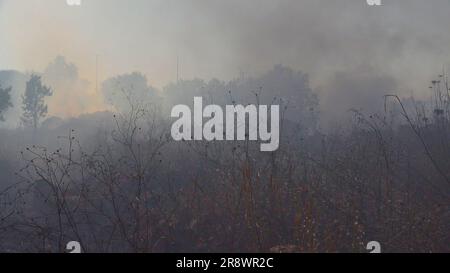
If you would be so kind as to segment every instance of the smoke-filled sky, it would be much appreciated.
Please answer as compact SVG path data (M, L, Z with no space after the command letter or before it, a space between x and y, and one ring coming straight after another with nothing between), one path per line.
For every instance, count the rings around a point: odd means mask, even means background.
M410 93L424 96L431 79L438 74L450 59L450 0L383 0L382 7L369 7L364 0L194 0L83 0L80 7L69 7L64 0L0 0L0 70L15 69L22 71L43 71L57 55L62 55L78 66L80 77L95 83L95 61L98 54L100 81L117 74L140 71L147 75L150 84L160 87L176 79L176 62L179 55L181 77L187 79L196 77L208 79L215 77L226 80L243 75L255 75L267 71L275 64L283 64L310 74L311 86L321 92L323 104L331 107L336 98L351 101L353 81L357 82L357 87L372 93L372 84L386 81L382 86L395 88L397 92ZM102 107L100 100L93 100L93 109ZM91 84L90 96L95 97L95 84Z

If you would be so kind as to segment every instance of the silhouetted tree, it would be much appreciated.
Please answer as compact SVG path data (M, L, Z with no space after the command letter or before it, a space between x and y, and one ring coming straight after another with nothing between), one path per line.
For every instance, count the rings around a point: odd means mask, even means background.
M53 93L52 100L48 102L48 106L56 111L54 114L60 117L69 117L75 113L86 112L90 106L91 108L94 101L86 100L86 96L89 96L88 92L89 82L83 79L81 79L76 65L68 61L63 56L59 56L47 66L42 75L42 82L46 85L51 86Z
M158 97L156 89L149 85L146 76L138 72L132 72L134 73L121 75L108 79L102 84L102 90L106 102L111 105L120 112L128 111L131 105L135 105L139 104L144 105L151 103L159 103Z
M13 106L11 102L11 97L10 95L11 87L4 89L0 86L0 121L5 121L3 114L7 109Z
M207 82L201 79L183 80L168 85L164 87L163 93L170 109L173 105L180 104L191 104L193 100L194 96L202 96L207 102L221 105L226 104L242 104L246 105L250 103L255 104L279 104L284 111L283 115L290 123L294 123L305 132L310 133L316 130L318 124L319 106L319 99L316 94L311 88L309 82L309 78L307 74L282 65L276 65L268 72L258 77L240 78L227 82L214 79Z
M50 88L42 84L41 77L36 75L32 75L30 80L27 82L26 87L25 93L22 97L23 103L22 107L24 112L22 118L22 122L27 125L31 125L35 129L38 127L40 119L46 116L48 111L48 108L44 101L45 97L53 95Z

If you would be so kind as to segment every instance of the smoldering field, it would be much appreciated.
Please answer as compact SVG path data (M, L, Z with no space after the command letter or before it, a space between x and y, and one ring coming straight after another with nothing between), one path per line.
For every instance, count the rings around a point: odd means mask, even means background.
M365 251L365 244L373 239L382 242L384 251L448 252L449 204L449 120L448 93L439 94L446 103L436 105L431 102L399 101L394 97L379 97L387 106L376 113L353 112L353 118L347 126L324 133L317 126L319 101L310 88L305 75L282 66L276 66L265 75L255 79L241 79L228 83L218 81L184 80L166 87L163 98L154 93L144 99L140 96L150 89L141 85L139 92L134 89L141 76L135 74L112 79L118 85L129 79L137 83L119 89L111 88L110 102L117 106L117 111L88 114L69 119L49 118L43 121L36 130L26 127L1 130L1 250L8 252L61 252L68 241L78 240L86 252L138 252L225 251L238 252L299 251L306 252ZM252 103L277 103L282 107L280 150L270 153L260 152L258 143L246 141L224 142L175 142L170 135L169 106L182 102L189 104L193 96L200 96L215 104ZM432 88L443 92L444 80ZM279 93L265 91L263 86L270 86ZM108 80L104 85L106 95L110 87Z
M260 10L253 9L251 4L214 2L203 5L193 3L174 5L153 1L153 11L147 11L148 2L135 0L137 7L123 1L106 1L116 5L104 5L94 1L73 13L59 5L53 12L41 6L26 6L17 1L0 1L0 28L11 35L2 35L0 83L2 90L9 88L11 106L1 111L0 132L0 252L64 252L68 241L79 241L86 252L365 252L368 241L380 241L383 252L450 252L450 93L445 60L449 59L446 2L437 0L434 8L418 1L405 1L382 7L383 21L373 10L349 0L339 4L322 1L302 1L259 2ZM259 143L249 141L175 142L170 135L170 109L178 103L191 105L194 96L202 96L206 104L279 104L281 111L281 136L279 149L274 152L260 152ZM33 73L41 78L42 84L51 88L52 94L42 100L49 110L35 125L24 122L23 97ZM37 31L31 13L48 28L48 32ZM180 55L179 80L175 79L176 55ZM61 26L69 27L71 35L58 35ZM153 36L143 35L139 29L150 29ZM110 20L120 15L129 20ZM74 24L77 15L84 19ZM98 52L99 63L92 61ZM3 24L22 20L21 24ZM69 46L75 40L80 47Z

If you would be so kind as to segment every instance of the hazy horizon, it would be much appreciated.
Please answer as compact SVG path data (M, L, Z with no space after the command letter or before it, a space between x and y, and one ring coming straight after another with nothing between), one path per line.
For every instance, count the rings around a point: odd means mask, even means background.
M83 0L81 7L69 7L64 0L47 0L44 5L38 0L0 0L0 31L4 34L0 38L0 70L12 69L25 72L43 72L56 56L64 56L68 62L77 65L79 78L90 83L75 95L87 102L84 109L58 109L58 101L50 109L51 114L70 116L106 109L100 94L95 92L96 64L98 60L98 79L100 83L113 76L138 71L146 75L150 85L160 89L177 78L177 58L180 78L187 79L195 78L229 80L243 76L257 76L269 70L276 64L286 65L309 75L311 88L320 95L322 108L332 113L345 111L346 105L336 110L334 101L356 97L355 103L364 107L386 91L407 96L412 94L419 98L428 98L427 88L430 81L448 65L450 58L450 35L444 31L450 23L450 2L443 0L436 0L431 3L417 0L399 1L385 0L382 7L369 7L364 0L324 1L319 0L289 1L161 1ZM379 90L379 86L391 88L396 90ZM339 91L337 84L346 90Z

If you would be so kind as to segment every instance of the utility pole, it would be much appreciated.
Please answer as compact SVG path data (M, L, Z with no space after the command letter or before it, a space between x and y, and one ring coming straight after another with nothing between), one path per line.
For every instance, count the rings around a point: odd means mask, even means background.
M179 57L177 54L177 69L176 67L177 71L177 75L176 78L177 84L179 81Z
M96 94L98 94L98 64L99 54L96 54Z

